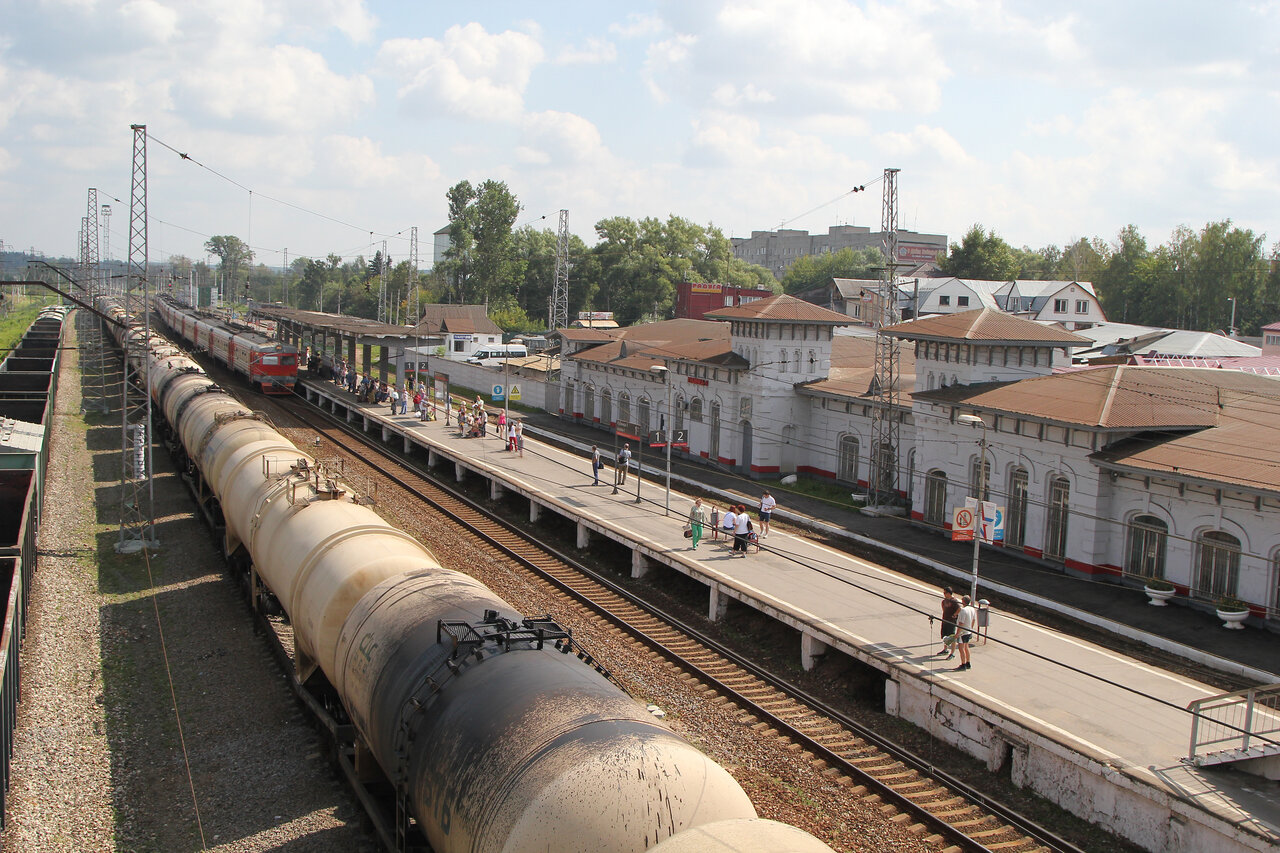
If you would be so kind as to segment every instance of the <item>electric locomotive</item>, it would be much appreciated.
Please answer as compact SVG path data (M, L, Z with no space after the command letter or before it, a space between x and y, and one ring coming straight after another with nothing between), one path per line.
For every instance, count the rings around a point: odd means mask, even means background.
M156 310L163 321L172 331L198 350L206 350L216 359L247 379L257 389L267 394L291 394L296 382L298 370L298 351L296 347L270 338L247 327L230 325L218 318L191 308L166 297L155 300Z

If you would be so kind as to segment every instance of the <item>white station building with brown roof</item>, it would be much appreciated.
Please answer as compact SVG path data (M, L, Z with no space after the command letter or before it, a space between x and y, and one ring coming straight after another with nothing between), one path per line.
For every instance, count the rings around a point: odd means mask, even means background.
M989 308L898 324L883 331L907 343L900 356L898 487L916 520L947 531L953 510L984 481L988 498L1005 507L1005 545L1083 575L1167 579L1197 600L1240 597L1273 620L1280 617L1280 387L1275 379L1233 371L1123 366L1071 368L1070 351L1091 342L1076 334ZM645 432L663 427L670 378L674 429L687 429L690 455L761 478L800 471L862 489L870 475L875 340L835 333L855 320L783 294L710 314L709 321L679 320L615 330L563 330L562 415L608 428L619 421L634 422ZM987 424L988 462L979 463L979 429L956 420L975 413Z

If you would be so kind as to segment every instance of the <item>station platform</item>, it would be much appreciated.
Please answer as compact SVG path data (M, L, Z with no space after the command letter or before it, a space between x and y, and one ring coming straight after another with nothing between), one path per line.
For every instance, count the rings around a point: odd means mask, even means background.
M999 611L999 596L1016 593L1018 566L1003 568L984 551L982 596L997 602L989 643L973 647L973 669L959 672L939 655L939 587L775 527L760 549L744 558L732 555L725 543L706 541L694 552L681 534L691 500L674 481L668 516L661 460L648 455L637 504L634 471L620 493L613 494L611 466L602 471L601 485L593 486L590 465L580 449L596 443L609 459L613 436L581 427L584 437L553 430L555 417L527 417L523 457L507 451L491 429L489 438L465 439L444 422L389 415L388 406L357 405L353 396L328 381L304 381L307 398L414 452L426 453L429 465L453 464L456 476L483 476L494 494L513 491L529 499L531 519L552 511L577 524L579 548L602 535L630 547L635 577L665 567L702 581L709 589L708 614L716 620L732 598L799 630L801 662L808 668L817 655L838 651L880 671L885 677L886 709L962 749L1065 808L1150 850L1271 850L1280 844L1280 783L1237 770L1196 767L1185 762L1192 725L1187 703L1222 693L1218 689L1151 666L1026 618ZM1237 636L1205 649L1185 648L1269 684L1280 680L1270 672L1280 655L1249 651L1272 643L1275 636L1259 630L1224 631ZM1149 609L1162 611L1157 618L1187 619L1184 608L1147 608L1142 593L1108 587L1101 620L1127 625L1128 635L1155 645L1179 645L1176 639L1142 630ZM1096 583L1061 578L1083 594L1072 598L1048 583L1044 572L1026 595L1087 613ZM968 566L939 536L922 531L925 558L944 566ZM843 527L847 521L833 508L809 519L818 529ZM909 553L910 535L885 544ZM886 521L894 531L910 532L910 524ZM545 430L553 442L533 438ZM785 505L779 519L797 510Z

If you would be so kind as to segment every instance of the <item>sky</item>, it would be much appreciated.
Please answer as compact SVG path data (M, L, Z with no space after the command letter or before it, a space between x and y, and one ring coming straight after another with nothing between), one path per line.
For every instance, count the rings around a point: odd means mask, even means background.
M135 123L147 125L148 253L153 262L176 254L202 260L207 237L231 233L250 243L259 262L278 266L285 258L370 255L386 241L393 261L408 258L410 228L418 227L420 267L431 266L432 234L447 223L446 189L460 181L503 180L523 205L517 224L555 230L563 208L571 231L592 245L600 218L681 216L737 237L785 226L822 234L831 225L881 226L883 170L898 168L898 227L959 239L975 223L1018 246L1064 245L1082 237L1110 240L1131 223L1155 246L1177 229L1226 219L1280 243L1280 2L906 0L880 3L821 0L681 0L677 2L391 2L350 0L0 0L0 239L6 248L73 256L90 186L112 210L102 256L127 258Z

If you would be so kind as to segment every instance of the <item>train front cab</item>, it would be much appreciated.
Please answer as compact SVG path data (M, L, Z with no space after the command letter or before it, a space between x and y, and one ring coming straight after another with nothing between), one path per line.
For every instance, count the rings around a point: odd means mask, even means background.
M284 350L260 352L251 350L249 370L252 383L265 394L289 394L293 392L298 370L298 356L296 352Z

